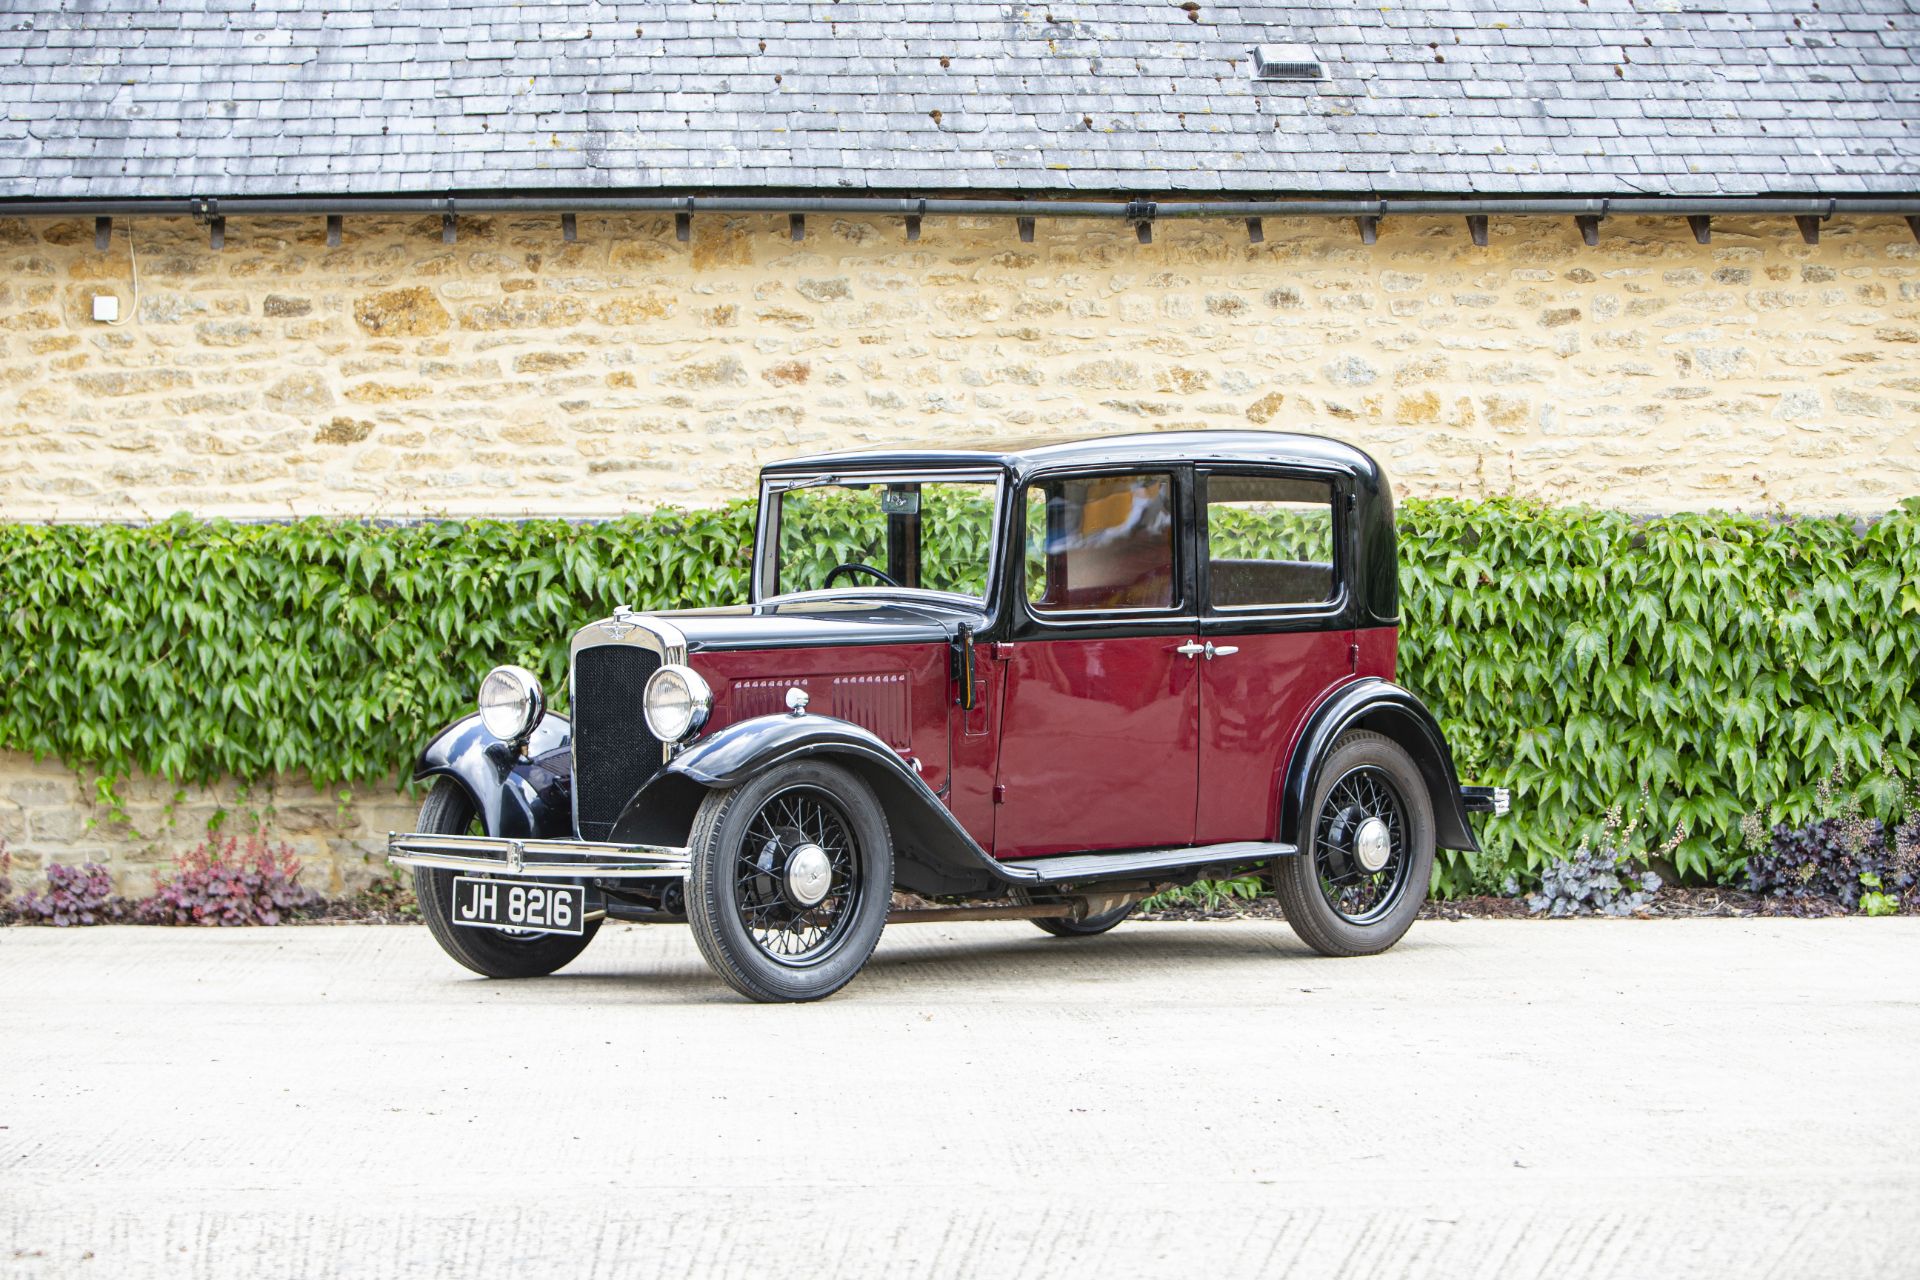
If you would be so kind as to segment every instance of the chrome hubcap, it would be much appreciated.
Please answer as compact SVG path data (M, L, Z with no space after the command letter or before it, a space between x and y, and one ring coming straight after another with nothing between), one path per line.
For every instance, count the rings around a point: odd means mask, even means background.
M1387 823L1378 816L1366 818L1358 827L1353 839L1353 852L1356 863L1365 872L1370 874L1378 872L1385 866L1391 855L1391 835Z
M785 875L787 897L797 905L803 907L814 907L826 897L832 881L832 869L829 857L818 844L808 842L795 849L788 859Z

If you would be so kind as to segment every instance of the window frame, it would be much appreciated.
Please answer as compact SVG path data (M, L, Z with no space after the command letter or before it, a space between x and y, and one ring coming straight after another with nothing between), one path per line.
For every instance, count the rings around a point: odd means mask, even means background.
M1203 623L1229 624L1228 629L1245 624L1273 623L1272 629L1304 629L1316 623L1346 624L1351 598L1349 571L1354 560L1351 477L1344 470L1296 465L1225 462L1197 467L1194 484L1195 543L1194 551L1197 573L1197 612ZM1311 602L1219 606L1212 603L1209 481L1214 475L1231 478L1311 481L1328 485L1332 499L1331 576L1333 589L1328 599Z
M1190 464L1169 462L1149 464L1110 464L1049 469L1023 477L1010 503L1012 540L1006 558L1009 582L1021 617L1029 627L1069 630L1103 626L1194 624L1197 620L1191 546L1193 470ZM1031 491L1053 481L1131 476L1165 476L1170 484L1170 506L1173 523L1170 539L1173 597L1168 606L1083 609L1036 609L1027 592L1027 506Z
M992 485L993 509L988 529L998 530L1007 511L1008 477L1004 470L976 467L909 469L892 467L785 473L762 477L749 599L752 604L820 598L924 596L959 602L993 613L1004 558L1001 538L991 536L984 589L981 596L922 587L896 587L878 584L810 588L778 592L781 495L793 489L840 486L850 482L875 485L897 484L978 483Z

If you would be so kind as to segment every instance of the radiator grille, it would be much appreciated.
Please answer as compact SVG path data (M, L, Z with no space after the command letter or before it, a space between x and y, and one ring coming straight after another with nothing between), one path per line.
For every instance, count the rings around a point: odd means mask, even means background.
M571 697L574 801L577 833L582 840L606 840L628 800L664 765L664 746L648 732L644 721L642 697L645 684L661 664L660 654L632 644L611 644L583 648L575 654Z

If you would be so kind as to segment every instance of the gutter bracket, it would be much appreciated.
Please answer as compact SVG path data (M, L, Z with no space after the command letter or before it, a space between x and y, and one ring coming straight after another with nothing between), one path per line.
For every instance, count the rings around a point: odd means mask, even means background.
M454 198L448 197L445 202L442 221L442 243L451 245L457 242L457 212Z
M677 241L683 243L689 242L691 238L691 222L694 206L694 197L686 197L684 203L686 208L675 213L675 233Z
M1825 203L1825 211L1816 215L1794 215L1803 242L1809 245L1817 245L1819 241L1821 223L1831 218L1836 210L1836 201L1830 197Z
M1575 215L1575 221L1586 247L1597 247L1599 239L1599 224L1606 217L1609 203L1606 199L1600 199L1600 211L1595 214Z
M1152 221L1156 214L1156 202L1136 198L1129 201L1123 216L1134 225L1139 244L1152 244Z
M218 251L224 249L225 233L225 218L219 214L219 201L217 197L207 197L194 199L194 219L209 228L209 248Z

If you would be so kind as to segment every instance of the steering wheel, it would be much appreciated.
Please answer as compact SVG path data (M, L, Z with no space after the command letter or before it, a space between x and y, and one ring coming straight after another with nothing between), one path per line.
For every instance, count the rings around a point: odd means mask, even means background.
M881 582L897 588L902 585L885 572L870 564L849 562L839 564L828 573L824 583L824 587L831 587L838 575L846 572L849 576L860 571L869 574Z

